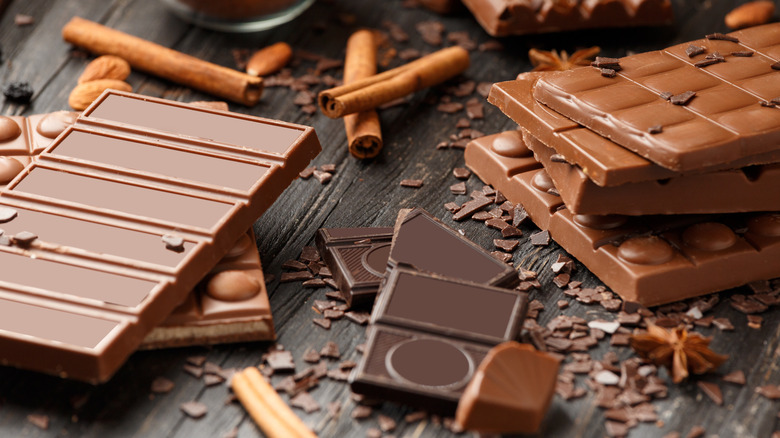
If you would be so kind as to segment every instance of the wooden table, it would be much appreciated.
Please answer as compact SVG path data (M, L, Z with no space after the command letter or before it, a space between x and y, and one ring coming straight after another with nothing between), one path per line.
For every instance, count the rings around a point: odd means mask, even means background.
M464 113L451 115L438 112L432 103L445 93L440 88L418 92L407 104L381 112L385 149L375 161L359 162L347 153L343 125L320 114L306 116L293 102L294 92L284 88L268 88L260 104L252 108L231 105L232 110L314 126L324 149L314 164L335 163L338 168L331 183L322 186L316 179L296 181L254 226L266 273L280 275L282 262L297 257L304 245L312 245L315 231L320 227L391 226L399 208L422 206L484 247L491 248L494 233L475 221L454 224L442 204L456 199L447 188L458 181L450 174L453 167L464 166L461 149L436 150L436 145L456 132L455 123ZM434 49L419 38L415 23L440 18L448 31L465 31L478 43L490 39L466 12L442 18L423 10L401 8L400 1L333 0L319 2L293 22L273 30L251 35L228 35L195 28L166 12L160 2L151 0L15 0L6 11L0 27L0 43L3 47L2 82L29 80L36 92L32 103L26 107L5 102L2 114L32 114L67 108L67 97L87 61L72 55L60 36L62 26L75 14L225 66L234 66L232 48L254 49L282 40L295 48L333 58L342 58L347 35L360 26L380 27L383 19L399 23L413 38L396 48ZM229 393L225 385L208 387L181 369L187 357L200 354L225 368L259 365L270 344L260 343L135 353L111 381L98 387L9 368L0 368L0 436L161 437L219 437L237 427L240 438L262 435L240 405L226 402ZM701 328L706 335L715 335L714 350L732 355L720 371L744 370L748 385L721 384L726 406L718 407L700 393L694 382L671 385L668 398L655 403L662 423L639 425L630 436L661 436L675 429L685 436L693 425L705 425L707 433L727 437L768 437L778 426L778 404L754 393L755 386L780 382L780 311L765 312L763 329L747 329L744 316L722 302L712 314L730 317L737 329L733 333ZM664 47L725 29L722 16L741 0L695 1L676 0L676 25L667 28L595 31L505 39L503 52L472 52L472 65L466 76L479 82L505 81L531 68L526 54L529 48L568 50L599 44L608 57ZM318 349L331 340L337 343L345 359L360 360L354 348L363 341L364 328L347 321L336 321L328 332L312 324L311 301L324 297L324 289L304 289L299 283L269 285L279 344L292 351L300 370L305 366L300 357L309 345ZM296 411L319 435L332 437L365 436L367 428L376 426L376 417L358 422L349 416L354 407L347 384L326 379L310 392L324 407L309 415ZM603 411L595 406L592 392L569 403L556 397L540 436L605 436ZM555 243L539 251L524 238L513 260L536 260L525 267L539 271L543 290L531 294L547 306L538 319L543 325L559 313L555 304L563 295L551 281L550 263L563 251ZM135 71L128 79L136 92L183 101L212 99L208 96ZM407 425L400 420L412 409L387 403L376 410L399 421L395 436L448 437L451 433L429 421ZM485 119L473 121L472 127L488 134L515 127L513 123L488 104ZM210 408L205 418L196 421L181 414L180 403L198 399ZM593 319L608 315L602 308L574 303L562 313ZM159 375L175 381L175 388L168 394L151 396L150 383ZM27 414L44 414L50 418L49 430L41 430L26 420ZM341 416L329 421L325 404L336 399L344 404ZM574 279L591 286L600 282L579 264ZM32 14L36 23L22 27L14 25L15 14ZM421 189L399 187L400 179L424 179ZM293 69L298 77L315 65L306 60ZM597 358L610 349L606 340L590 353ZM622 359L632 355L627 348L613 348ZM473 175L468 182L469 191L482 185ZM536 229L532 226L523 227L526 237Z

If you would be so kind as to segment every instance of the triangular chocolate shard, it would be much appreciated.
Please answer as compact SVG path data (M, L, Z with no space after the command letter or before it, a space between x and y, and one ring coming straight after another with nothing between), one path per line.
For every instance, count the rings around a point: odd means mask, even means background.
M514 342L507 342L494 347L484 359L460 399L456 414L456 423L465 429L491 433L536 433L551 402L555 389L559 364L559 360L545 353L536 351L531 345Z
M520 283L517 272L510 266L494 258L486 251L437 219L421 208L410 210L403 210L399 213L388 264L391 269L399 265L404 265L422 271L477 283L510 288Z

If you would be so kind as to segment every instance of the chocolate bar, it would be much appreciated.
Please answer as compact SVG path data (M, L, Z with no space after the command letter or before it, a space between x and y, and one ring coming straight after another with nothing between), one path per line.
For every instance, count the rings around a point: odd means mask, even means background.
M338 286L347 303L351 307L371 306L387 268L388 259L393 233L393 228L324 228L317 231L315 239L318 250L332 274L334 280Z
M776 164L679 177L667 180L625 184L613 187L598 187L577 167L564 161L554 160L555 151L525 131L523 135L526 146L533 151L536 158L545 168L567 207L572 213L604 215L611 214L636 215L673 214L730 213L757 211L780 211L780 191L775 189L780 186L780 164Z
M594 28L638 26L654 26L671 24L673 16L671 0L576 0L563 2L554 0L462 0L487 33L493 36L502 36L565 31Z
M614 75L603 75L601 68L585 68L551 73L540 78L534 88L534 97L552 109L650 160L663 167L680 172L735 162L743 158L780 149L780 107L772 100L780 98L780 71L776 67L780 57L780 23L774 23L677 45L664 50L623 57L615 64Z
M429 274L403 267L396 267L389 272L378 298L368 330L366 351L360 364L350 379L353 391L372 397L395 401L445 414L453 414L462 392L491 347L505 341L517 339L521 329L527 301L526 296L513 291Z
M558 243L625 300L639 302L647 306L659 305L743 285L751 282L780 276L780 213L748 213L724 215L620 216L573 215L565 206L545 170L541 168L516 132L512 131L510 136L503 137L517 139L512 149L507 141L501 149L503 156L492 151L488 154L474 152L491 150L481 138L473 141L466 147L466 165L483 180L499 190L512 202L522 204L531 218L540 228L548 230Z
M519 276L513 268L505 263L496 259L486 251L437 219L421 208L416 208L410 211L402 211L397 220L394 237L388 260L388 269L403 266L456 279L500 287L511 288L519 284Z
M151 349L238 342L274 340L276 337L262 267L251 228L220 261L165 321L150 332L144 340L141 349Z
M630 151L539 103L532 97L533 87L538 78L547 73L521 73L516 80L497 83L491 89L488 100L535 137L565 157L566 161L576 165L598 186L615 186L630 183L664 180L688 175L747 167L754 164L780 163L780 150L749 157L734 162L696 170L682 174L662 167ZM749 168L743 171L749 174L755 174L755 168Z
M31 164L0 193L3 238L0 261L5 270L0 285L0 360L5 364L91 382L106 381L153 328L161 323L285 188L321 149L312 128L221 111L199 108L171 101L107 90Z

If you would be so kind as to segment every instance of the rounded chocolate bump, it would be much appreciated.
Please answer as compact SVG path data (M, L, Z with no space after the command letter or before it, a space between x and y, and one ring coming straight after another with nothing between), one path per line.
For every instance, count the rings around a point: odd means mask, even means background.
M58 111L53 113L52 113L41 119L36 128L37 132L41 135L48 138L54 139L69 126L74 123L79 113L68 111Z
M628 220L626 216L618 215L590 215L578 214L573 216L573 219L576 224L582 227L600 230L608 230L617 228L625 224Z
M217 273L209 280L206 287L206 291L208 295L215 299L225 301L240 301L249 299L257 295L262 289L262 285L257 275L252 274L257 270L228 270Z
M373 274L380 277L384 276L387 267L387 263L390 252L391 246L389 243L383 245L377 246L364 253L362 259L363 264L366 269Z
M0 156L0 184L7 184L23 170L25 166L19 161L12 157L8 157Z
M547 193L551 189L555 188L554 184L552 180L548 174L544 169L540 169L534 176L531 183L533 187L543 192Z
M684 244L693 248L705 251L718 251L726 249L732 246L737 242L737 238L733 231L727 226L723 224L714 222L706 222L693 225L684 230L682 237Z
M750 219L748 223L748 229L753 233L764 236L773 237L780 237L780 213L768 213Z
M243 254L254 244L251 240L248 234L243 234L225 256L225 258L232 258L237 257Z
M527 147L524 142L520 131L506 131L496 136L493 140L491 148L496 154L507 157L515 157L515 158L531 156L532 152Z
M672 259L674 255L674 250L667 242L656 236L648 236L644 237L636 237L628 239L621 244L618 249L618 257L626 262L643 265L656 265L665 263Z
M388 370L392 376L398 380L410 382L422 386L454 389L461 387L467 383L473 373L474 366L468 355L456 345L443 340L429 339L412 339L396 345L388 351L385 363Z
M0 116L0 142L6 142L14 139L18 137L21 133L21 129L15 121L9 117L4 116Z

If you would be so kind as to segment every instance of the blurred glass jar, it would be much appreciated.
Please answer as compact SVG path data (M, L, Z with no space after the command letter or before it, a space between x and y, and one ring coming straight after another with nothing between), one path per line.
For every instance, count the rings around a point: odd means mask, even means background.
M286 23L302 13L312 4L315 0L162 0L173 12L185 20L206 28L223 31L234 32L252 32L268 29Z

